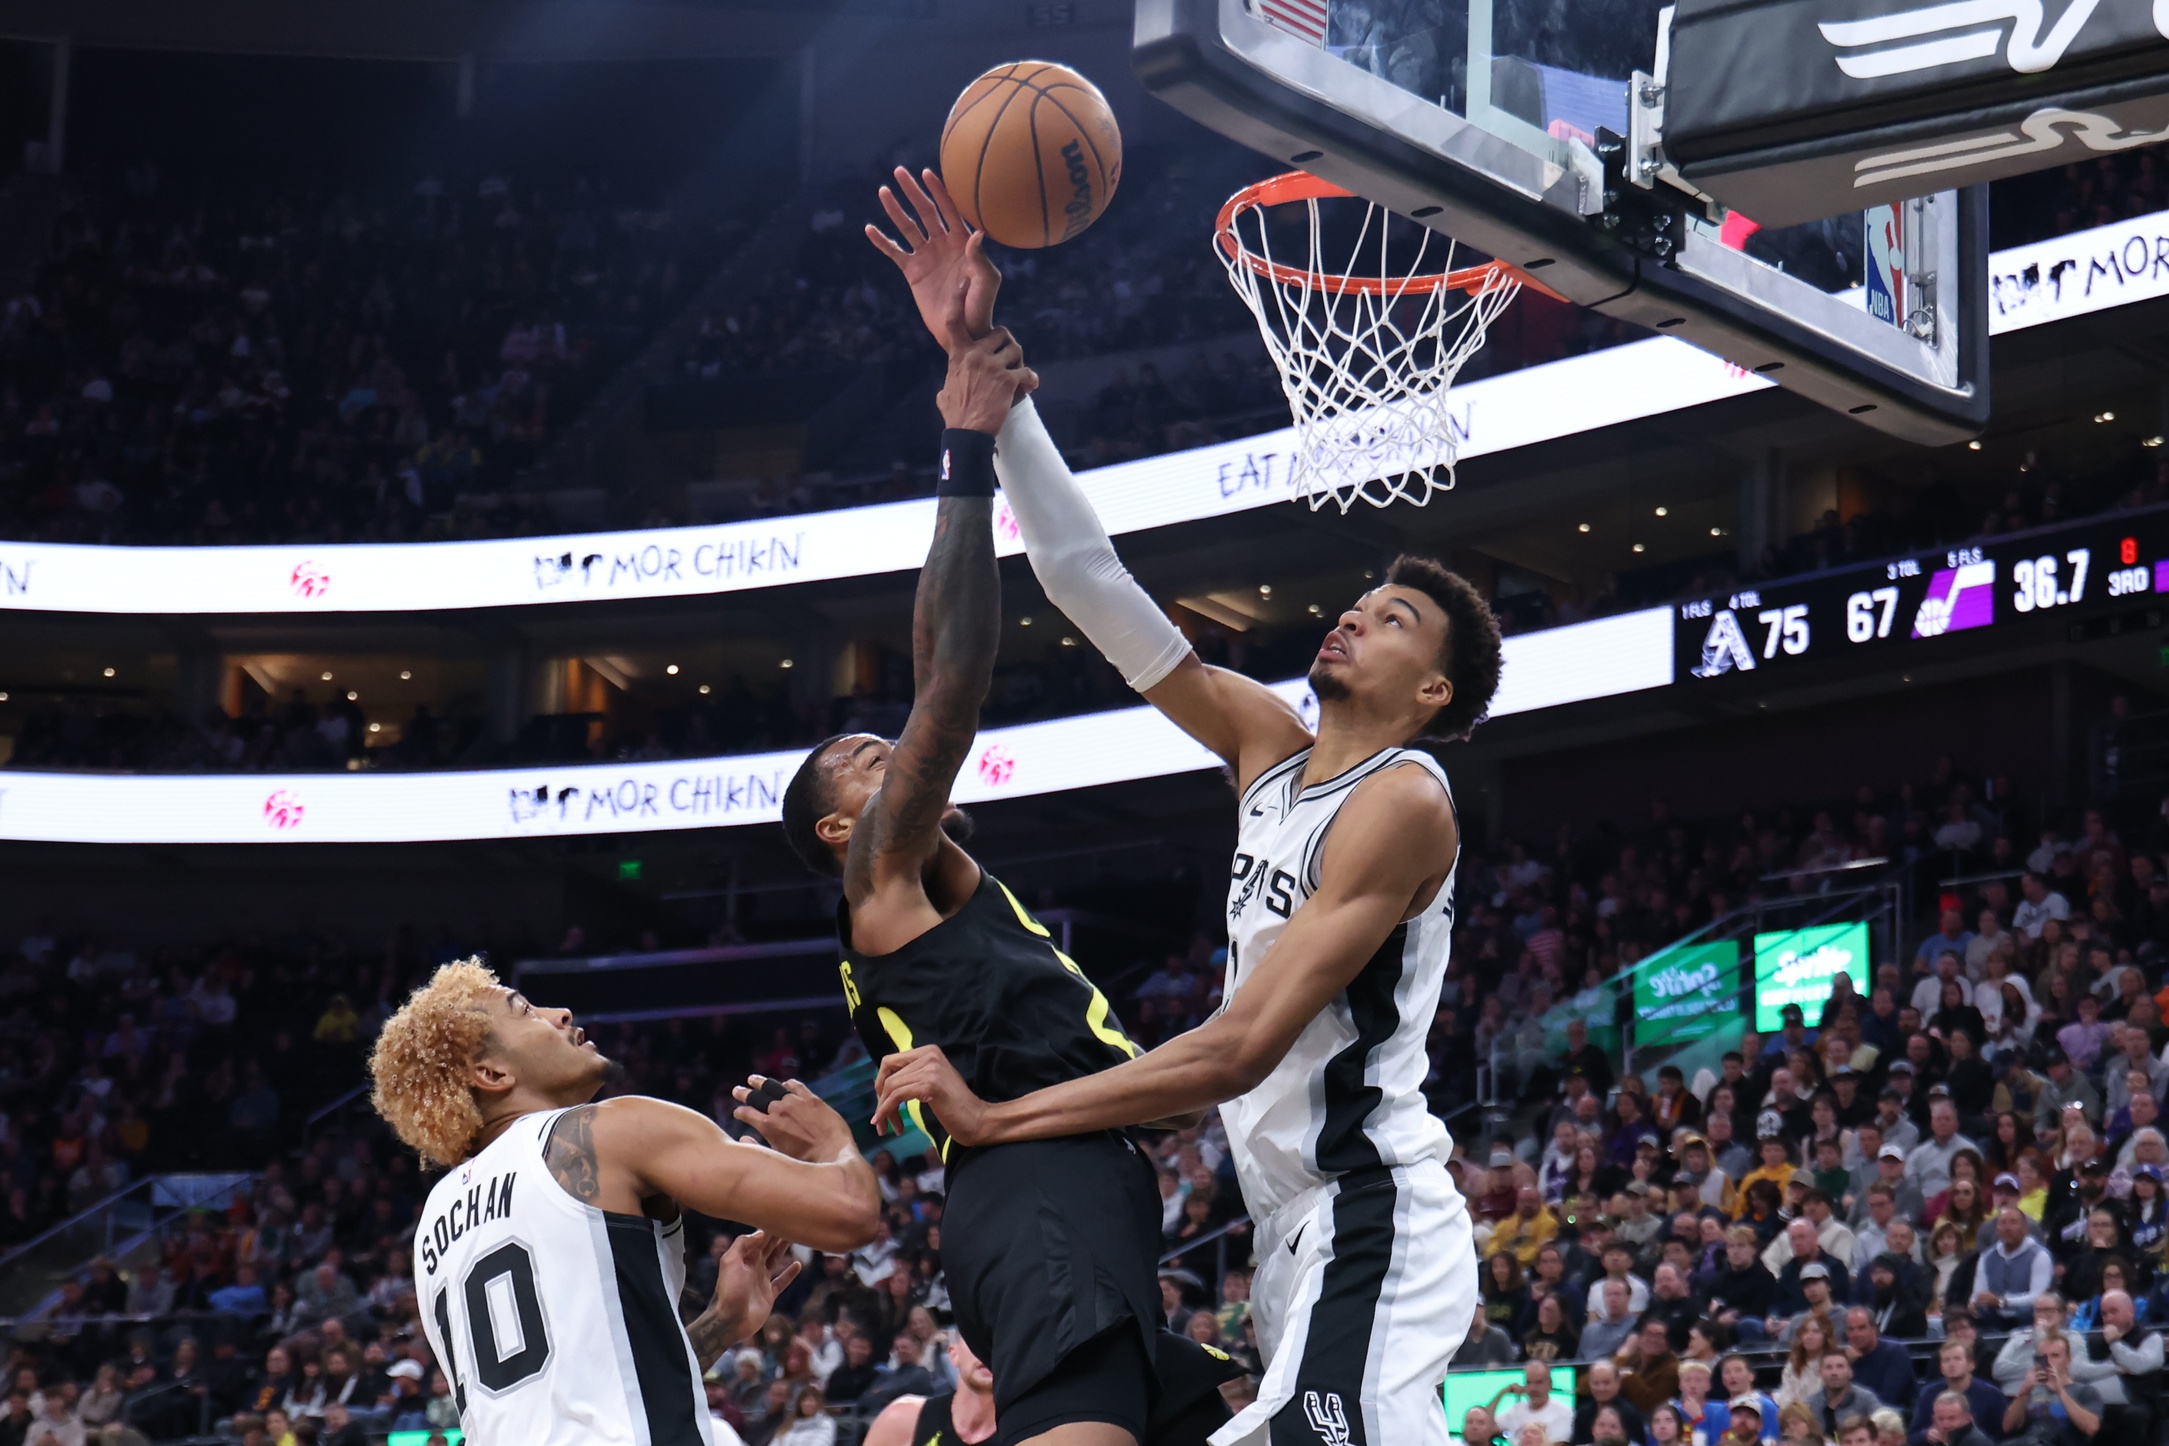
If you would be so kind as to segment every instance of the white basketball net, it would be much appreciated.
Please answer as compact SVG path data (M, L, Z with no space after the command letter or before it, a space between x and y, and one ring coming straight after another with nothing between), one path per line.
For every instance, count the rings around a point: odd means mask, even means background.
M1260 202L1237 204L1215 246L1237 291L1258 321L1266 345L1280 371L1296 434L1293 476L1297 489L1315 511L1331 500L1345 514L1358 499L1380 507L1404 500L1423 506L1434 492L1450 489L1466 424L1449 414L1449 392L1459 371L1484 344L1488 328L1519 292L1520 280L1499 268L1452 279L1456 243L1426 229L1406 265L1392 265L1383 208L1371 202L1344 265L1335 270L1324 259L1319 199L1307 200L1308 254L1276 264ZM1444 264L1426 276L1426 261L1444 248Z

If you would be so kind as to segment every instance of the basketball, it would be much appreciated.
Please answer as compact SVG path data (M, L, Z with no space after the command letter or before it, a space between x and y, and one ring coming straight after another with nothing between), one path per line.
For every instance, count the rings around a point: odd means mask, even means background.
M994 67L973 81L958 98L944 126L940 149L941 176L966 219L1004 246L1041 249L1075 238L1101 215L1119 183L1122 161L1121 133L1103 93L1076 71L1046 61L1022 61Z

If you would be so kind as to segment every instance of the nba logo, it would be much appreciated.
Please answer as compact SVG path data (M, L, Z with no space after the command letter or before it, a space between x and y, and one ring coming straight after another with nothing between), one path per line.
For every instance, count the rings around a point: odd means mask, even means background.
M1864 269L1865 305L1869 314L1893 326L1905 325L1903 298L1904 276L1904 219L1901 207L1895 204L1872 207L1862 213L1867 244Z
M940 480L947 483L951 478L951 454L949 449L945 447L942 452L940 464Z

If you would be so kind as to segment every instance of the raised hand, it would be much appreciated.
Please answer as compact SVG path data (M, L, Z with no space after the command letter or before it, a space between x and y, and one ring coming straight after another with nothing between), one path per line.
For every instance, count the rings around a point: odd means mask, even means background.
M986 335L992 329L992 312L1002 276L984 252L984 234L968 227L937 173L928 168L917 181L904 166L895 169L896 190L883 186L878 195L902 242L869 223L864 229L870 242L903 272L927 329L945 349L953 352ZM965 300L960 314L951 307L951 298L961 291ZM912 203L910 212L898 198L898 190Z
M996 328L982 338L950 353L948 375L936 401L946 426L998 434L1015 400L1037 388L1038 377L1023 365L1021 349L1005 328ZM961 322L965 299L961 285L953 296L949 316Z
M798 1080L783 1082L784 1096L760 1109L748 1103L765 1078L757 1075L749 1077L749 1085L735 1087L732 1092L740 1104L733 1117L757 1130L770 1146L795 1159L818 1162L834 1159L856 1147L849 1126L839 1114Z

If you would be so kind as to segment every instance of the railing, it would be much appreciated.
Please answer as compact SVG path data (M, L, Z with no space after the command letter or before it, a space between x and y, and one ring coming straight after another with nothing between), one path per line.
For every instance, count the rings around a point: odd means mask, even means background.
M252 1184L259 1177L250 1173L178 1174L144 1177L0 1256L0 1317L35 1316L50 1308L63 1281L99 1255L120 1260L174 1219L196 1209L225 1205L239 1187Z

